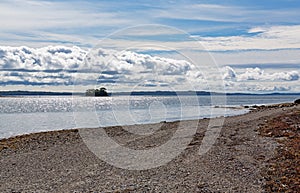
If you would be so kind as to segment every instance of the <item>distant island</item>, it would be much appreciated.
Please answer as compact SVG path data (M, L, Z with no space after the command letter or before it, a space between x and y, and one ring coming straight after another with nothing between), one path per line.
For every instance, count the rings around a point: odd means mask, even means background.
M102 97L109 96L109 94L107 92L106 88L102 87L98 89L88 89L85 94L87 96L98 96Z

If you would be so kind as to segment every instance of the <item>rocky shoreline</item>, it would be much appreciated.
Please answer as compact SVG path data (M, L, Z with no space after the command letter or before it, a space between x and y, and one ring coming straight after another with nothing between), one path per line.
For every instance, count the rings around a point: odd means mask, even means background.
M187 128L197 122L197 131L187 148L178 156L170 162L157 168L145 170L128 170L115 167L101 160L88 149L81 137L79 129L45 132L19 136L0 140L0 192L283 192L299 192L299 153L297 149L299 144L299 129L300 105L295 103L288 103L276 105L250 107L254 108L247 114L230 117L226 117L220 135L210 150L205 155L198 155L198 151L210 120L206 119L179 122ZM107 134L120 144L135 149L146 149L164 144L178 126L178 122L156 124L129 126L132 130L133 126L139 129L151 129L160 128L153 135L144 137L133 135L125 131L123 127L105 127Z

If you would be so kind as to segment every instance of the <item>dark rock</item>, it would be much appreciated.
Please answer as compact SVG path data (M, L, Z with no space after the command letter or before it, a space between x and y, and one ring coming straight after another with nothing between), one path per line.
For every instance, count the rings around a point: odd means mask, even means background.
M293 102L296 104L300 104L300 99L298 99Z

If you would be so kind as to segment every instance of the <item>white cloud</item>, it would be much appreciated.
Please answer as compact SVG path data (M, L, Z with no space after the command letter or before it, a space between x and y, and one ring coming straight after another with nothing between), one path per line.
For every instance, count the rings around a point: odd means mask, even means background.
M61 46L51 46L39 48L31 48L23 46L22 47L18 47L0 46L0 64L2 69L20 69L37 70L41 71L42 70L65 69L73 69L82 64L87 51L75 46L71 47Z
M270 77L267 75L268 76L264 75L264 74L262 70L258 68L248 68L247 67L246 72L243 73L238 75L237 80L240 81L255 80L264 79Z
M231 23L240 22L248 22L252 23L257 22L269 23L278 22L286 22L297 23L299 18L299 9L295 8L285 9L259 9L253 2L254 6L237 6L230 4L225 5L217 4L210 4L196 3L193 1L191 2L178 5L179 4L171 4L164 8L166 9L159 10L155 12L155 16L161 18L194 20L198 20L224 22L233 22Z
M117 83L121 83L135 85L142 85L152 87L156 86L160 86L171 85L175 87L178 85L183 85L190 79L194 78L194 73L191 72L195 70L195 66L192 64L184 60L177 60L173 59L147 55L148 54L138 54L134 52L128 51L123 51L109 50L100 48L94 50L89 54L87 55L87 59L89 66L86 67L93 71L97 71L107 75L98 81ZM177 81L180 79L182 81Z
M0 46L0 78L1 86L14 85L51 86L92 85L92 86L100 84L114 86L115 88L124 87L154 88L155 90L172 89L187 90L195 88L196 90L209 89L220 91L220 83L217 78L221 75L225 83L227 89L231 89L248 91L265 90L284 91L288 89L294 90L298 88L293 86L299 84L300 75L298 70L281 71L274 69L272 72L263 70L260 68L236 68L227 66L222 69L220 74L212 68L206 66L200 67L185 60L174 59L135 53L131 51L121 51L99 48L91 50L86 50L75 46L71 47L63 46L50 46L38 48L22 47L14 47Z
M292 26L282 26L262 27L254 28L249 30L249 34L255 33L259 33L250 37L244 36L240 36L218 37L196 37L199 41L207 50L214 51L226 51L247 50L251 50L255 49L262 50L287 49L296 49L300 48L300 25L296 25Z
M191 78L199 77L199 73L194 73L195 66L184 60L177 60L173 59L134 53L130 51L120 51L104 49L100 48L91 50L84 50L75 46L71 47L61 46L49 46L40 48L18 47L2 47L0 49L0 53L1 85L7 85L11 84L16 85L20 84L29 85L69 85L73 83L80 84L95 84L99 83L108 84L115 84L138 85L151 86L182 85ZM178 82L179 78L182 81Z
M227 66L222 69L224 74L223 79L226 80L233 80L241 82L246 81L252 81L256 80L261 81L298 81L300 78L300 72L295 70L291 71L281 72L268 73L261 69L257 67L255 68L249 68L243 69L243 71L239 73L236 73L234 69L229 66Z
M281 92L290 91L291 89L291 87L289 86L274 86L270 85L256 84L243 84L239 86L243 87L244 85L245 90L252 92Z
M249 7L245 7L230 5L196 3L192 1L186 2L166 2L160 1L153 5L148 2L112 2L106 1L96 2L76 1L68 2L70 1L22 0L5 0L0 2L0 22L1 30L0 34L2 44L17 46L21 45L40 46L45 46L50 43L53 44L59 44L63 43L77 45L94 45L98 38L104 37L115 31L129 26L150 23L158 23L177 26L191 33L201 31L201 28L210 28L226 29L236 27L240 27L240 22L245 22L247 26L258 25L262 23L298 23L299 19L299 12L298 8L266 10L259 10L257 6ZM248 30L249 34L244 34L240 36L224 37L208 37L200 38L200 42L210 51L223 50L221 51L252 49L284 49L299 48L299 26L279 26L269 27L259 26ZM166 34L160 29L151 31L140 28L140 30L127 35L139 36L136 40L140 42L140 36L146 35L158 35ZM185 49L204 50L200 47L189 48L189 42L175 42L166 44L167 47L173 47ZM186 23L181 20L208 21L220 21L220 23L213 25L197 25ZM250 34L261 32L262 33L251 37L244 36ZM225 21L230 23L221 23ZM164 21L166 19L171 21Z
M167 18L178 19L187 19L192 20L190 19L199 20L220 21L235 21L237 20L235 16L241 15L240 14L242 8L238 7L225 6L214 4L185 4L180 6L177 5L171 6L163 10L158 11L155 15L157 17Z
M225 87L228 93L229 92L248 92L253 93L260 92L258 93L275 92L299 92L299 88L295 88L294 89L295 85L289 84L288 86L286 82L267 82L269 83L261 82L242 82L226 81L225 83Z
M291 71L289 72L281 72L275 73L270 75L271 80L279 80L290 81L294 81L299 80L300 74L298 71Z
M297 64L300 64L300 52L299 48L294 50L255 50L238 51L228 52L215 52L211 53L219 65L223 66L230 65L234 67L236 65L242 65L246 66L250 64L253 65L276 64L282 67L286 66L283 64L288 64L295 65L294 69L297 69Z
M264 92L283 92L288 91L295 92L299 92L300 72L295 70L288 71L276 70L272 72L267 72L257 67L255 68L248 68L234 69L230 66L222 67L223 74L224 74L223 78L225 82L225 86L227 90L231 91Z
M236 77L236 73L231 67L227 66L223 68L223 78L224 80L231 79L235 79Z
M11 1L0 1L0 18L6 18L4 19L0 19L0 23L1 27L7 31L18 30L22 29L24 31L31 30L29 31L41 29L64 28L64 29L74 27L89 27L102 25L103 26L112 26L128 24L129 20L119 17L118 14L111 12L96 12L90 7L89 3L83 4L79 2L73 2L70 4L69 2L35 1L30 1L15 0Z
M249 28L248 33L261 33L266 31L267 30L261 27L255 27L250 29Z
M143 26L136 27L136 29L127 29L118 31L118 33L112 35L101 41L101 46L119 49L126 49L131 45L140 45L139 50L144 51L149 51L149 47L150 45L152 50L162 51L177 50L175 51L189 50L198 52L201 51L209 51L216 55L231 55L242 54L246 52L258 55L258 59L264 58L266 60L272 60L273 57L264 57L264 54L272 54L276 52L287 52L289 55L299 51L300 47L300 25L286 26L258 27L250 29L246 34L235 36L226 36L208 37L192 36L177 29L166 26L156 26L148 26L147 30L141 30L141 34L137 35L134 33L138 33ZM298 57L292 55L291 59L287 58L282 59L275 53L276 60L283 60L287 61L291 60L295 60L299 61ZM143 34L155 33L151 39L147 39L147 35L143 40ZM161 39L160 35L165 35L169 33L171 40ZM261 52L264 53L260 55L254 52ZM253 56L250 60L257 60ZM87 42L91 44L92 39ZM129 33L133 33L132 37ZM129 39L126 35L129 35ZM238 58L242 60L244 58Z
M295 81L299 80L299 72L297 71L280 72L272 73L266 73L262 70L259 68L247 68L245 72L241 74L237 75L237 80L240 81L257 80L266 81L264 80L275 81L281 81L279 80L286 81Z

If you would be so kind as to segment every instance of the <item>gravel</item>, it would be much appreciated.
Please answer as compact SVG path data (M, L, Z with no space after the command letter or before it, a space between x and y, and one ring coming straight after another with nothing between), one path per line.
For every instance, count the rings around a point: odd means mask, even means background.
M210 119L188 121L119 127L109 127L105 129L109 136L122 145L136 150L149 149L163 145L173 136L176 129L188 129L193 125L198 124L197 132L185 150L171 161L159 167L145 170L129 170L115 167L103 161L90 151L82 139L79 130L66 130L31 134L0 140L0 192L253 192L264 192L263 187L265 180L261 173L267 160L274 156L275 150L278 144L273 138L259 136L258 128L267 121L279 115L300 109L300 105L275 105L268 107L258 108L246 114L232 117L226 117L220 134L213 146L208 152L202 155L197 154ZM151 135L145 136L129 133L128 129L143 129L147 131L155 130L160 128ZM92 132L97 132L97 129L88 129ZM179 123L183 128L178 128Z

